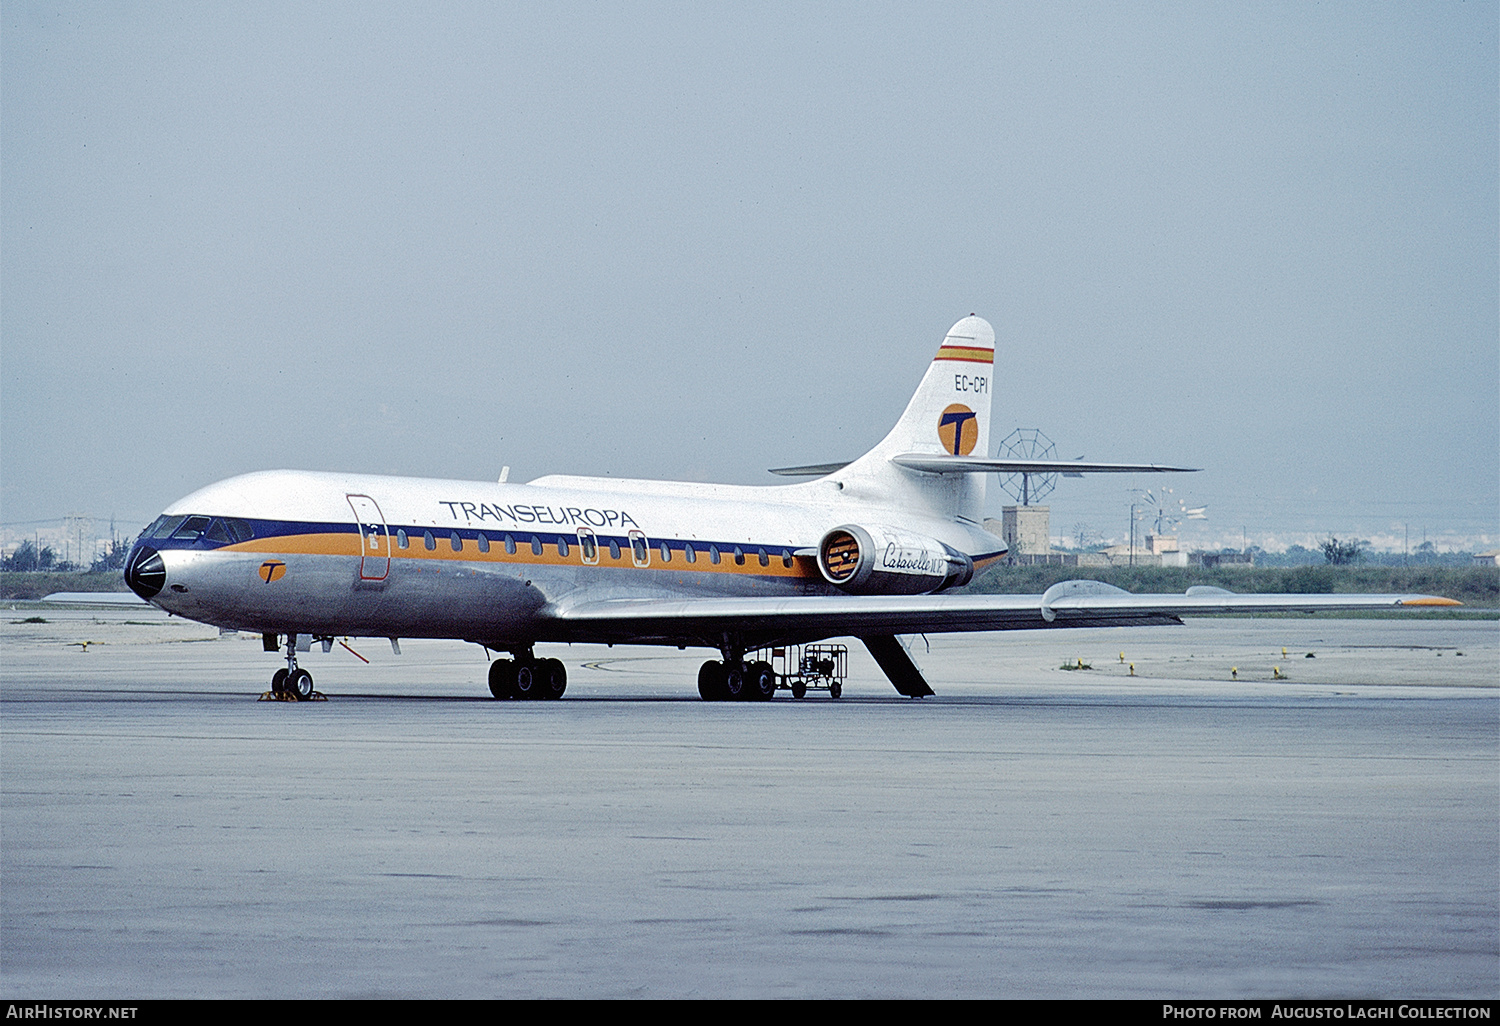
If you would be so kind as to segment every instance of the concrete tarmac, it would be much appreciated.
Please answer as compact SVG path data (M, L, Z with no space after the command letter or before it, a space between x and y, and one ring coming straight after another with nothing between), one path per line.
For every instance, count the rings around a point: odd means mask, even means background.
M938 696L902 700L855 646L845 697L734 704L698 701L695 671L708 652L553 646L569 670L568 694L559 702L490 701L482 650L459 643L351 641L369 665L340 649L303 657L327 703L257 703L278 660L258 642L142 610L0 610L0 988L8 998L295 997L1450 997L1500 997L1500 628L1494 621L1200 619L1181 626L934 637L914 650Z

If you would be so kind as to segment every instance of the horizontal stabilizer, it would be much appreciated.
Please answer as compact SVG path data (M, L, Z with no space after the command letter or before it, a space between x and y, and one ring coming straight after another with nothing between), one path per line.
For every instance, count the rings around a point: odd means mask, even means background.
M909 469L938 474L973 473L1060 473L1067 477L1080 476L1085 473L1137 473L1196 472L1200 469L1153 464L1097 463L1078 461L995 459L922 453L904 453L891 457L891 462Z
M1086 473L1137 473L1196 472L1201 469L1154 464L1098 463L1075 461L997 459L915 453L904 453L891 457L891 462L909 469L938 474L981 473L1059 473L1066 477L1080 477ZM848 463L827 463L770 469L770 473L785 476L824 476L844 468Z

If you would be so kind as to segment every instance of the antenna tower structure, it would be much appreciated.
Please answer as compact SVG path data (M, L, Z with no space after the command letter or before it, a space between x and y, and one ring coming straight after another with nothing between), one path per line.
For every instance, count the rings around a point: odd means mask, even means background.
M996 458L1022 460L1056 460L1056 447L1050 438L1037 428L1021 428L1015 430L1000 442ZM1001 488L1024 507L1043 498L1055 489L1058 477L1057 473L1020 472L1003 476L1000 480Z

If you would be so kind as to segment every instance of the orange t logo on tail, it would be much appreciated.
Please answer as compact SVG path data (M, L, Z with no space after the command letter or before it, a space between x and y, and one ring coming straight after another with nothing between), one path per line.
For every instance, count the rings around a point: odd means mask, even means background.
M941 415L938 426L938 434L946 452L952 455L969 455L974 448L978 437L978 428L977 415L969 408L961 404L953 404L946 407Z

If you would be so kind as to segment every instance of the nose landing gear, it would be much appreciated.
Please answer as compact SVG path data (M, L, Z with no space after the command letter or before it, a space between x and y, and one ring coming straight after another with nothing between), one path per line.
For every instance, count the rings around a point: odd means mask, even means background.
M286 668L277 670L273 675L270 690L261 695L260 701L326 701L326 696L315 691L312 676L308 671L297 666L297 634L287 634L286 639ZM267 634L266 649L274 651L276 635Z

